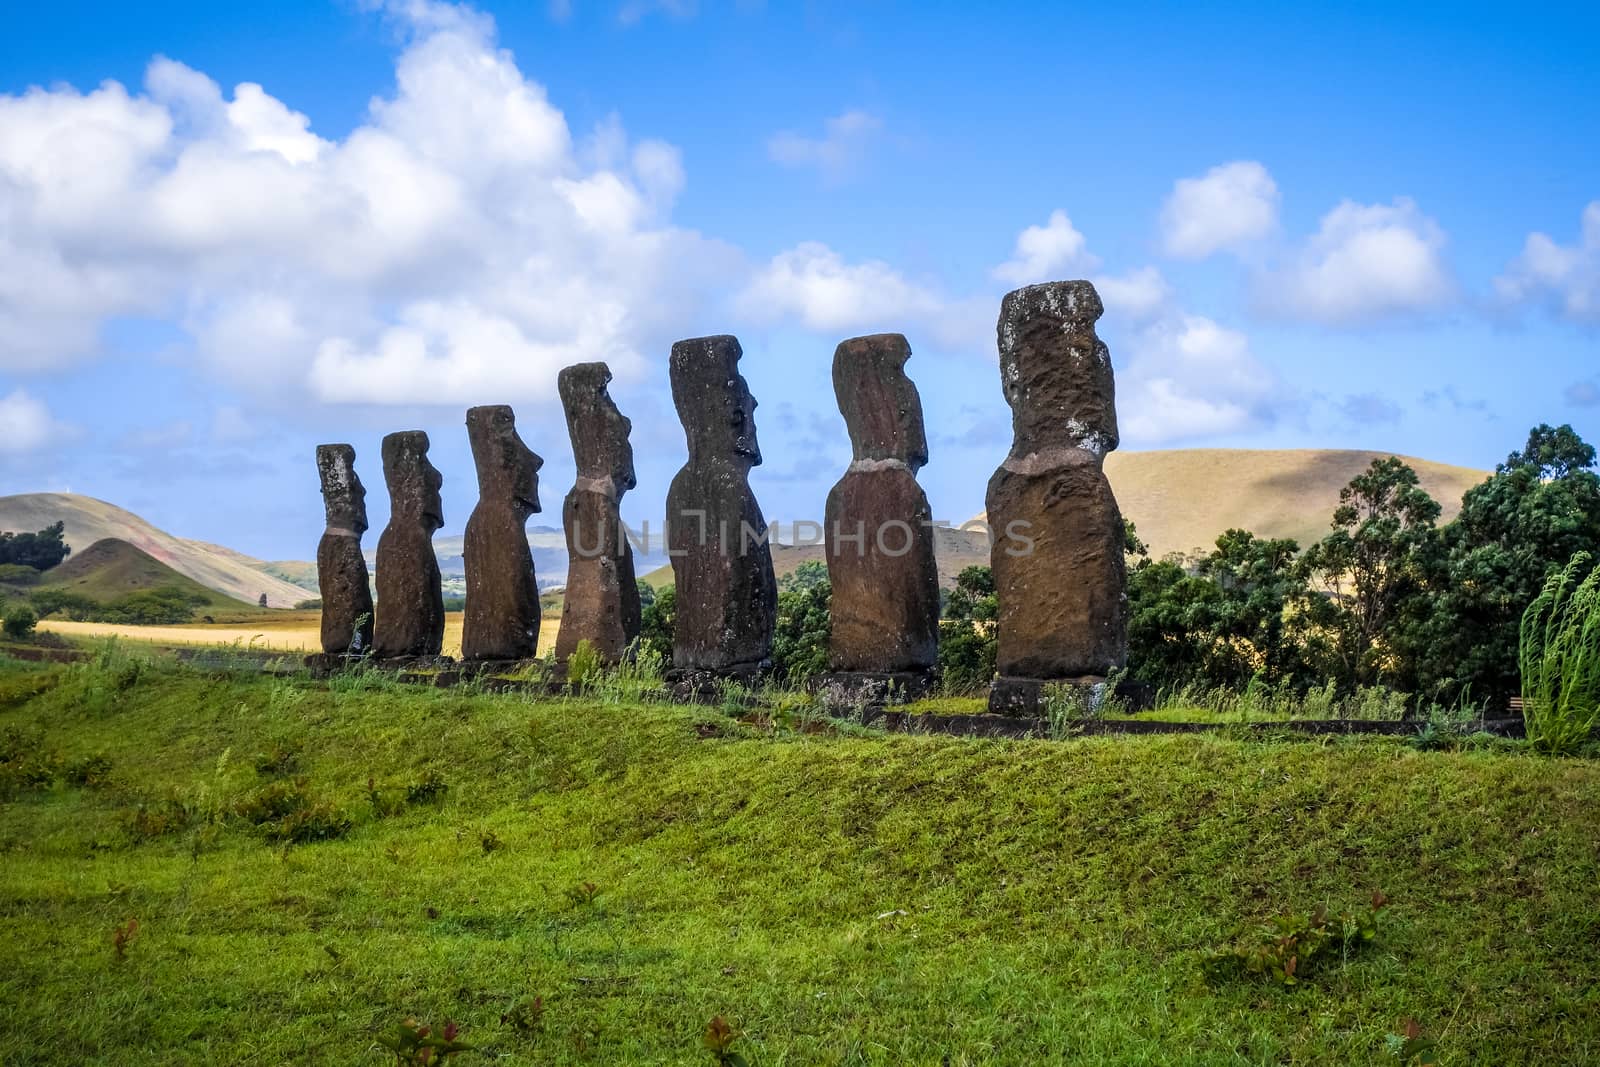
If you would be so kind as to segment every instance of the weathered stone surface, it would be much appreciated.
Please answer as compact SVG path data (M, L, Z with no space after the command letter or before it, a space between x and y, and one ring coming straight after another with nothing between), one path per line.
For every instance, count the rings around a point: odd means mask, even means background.
M1003 301L998 327L1002 384L1013 413L1014 443L1009 456L991 479L987 492L988 520L996 532L990 556L999 600L997 668L1001 679L990 696L998 711L1018 711L1017 695L1032 690L1025 680L1055 680L1104 675L1125 663L1127 615L1122 519L1102 468L1104 456L1118 444L1112 369L1108 351L1093 329L1104 308L1087 280L1031 286L1012 292Z
M479 484L479 501L466 524L463 555L466 584L466 601L463 623L462 654L463 660L516 660L536 656L540 623L540 606L535 571L526 531L527 518L541 510L538 494L538 472L544 461L527 447L516 432L514 413L508 405L494 405L469 408L466 421Z
M737 366L743 351L734 336L717 336L679 341L671 348L670 373L674 402L687 435L689 460L672 481L667 499L668 547L675 575L677 608L673 666L681 670L746 676L769 664L777 598L765 520L747 482L750 469L761 462L753 414L756 404Z
M833 387L852 442L854 461L827 497L825 517L826 560L832 589L829 667L836 672L896 673L931 669L937 662L939 593L931 510L915 477L928 455L919 394L903 368L912 351L902 334L884 334L850 339L837 346L833 363Z
M561 371L557 379L577 466L577 480L564 502L563 521L569 559L563 611L555 649L557 660L566 661L581 640L588 640L604 662L618 663L639 635L641 611L631 546L621 523L620 500L636 483L630 438L631 422L619 412L606 387L612 376L604 362L571 365Z
M431 536L443 525L440 473L428 461L429 438L424 431L404 431L387 435L382 442L383 467L391 503L391 517L378 543L375 581L377 596L374 653L381 658L438 656L441 652L444 627L441 578Z
M318 577L321 600L321 648L331 655L362 654L371 651L373 635L373 605L368 570L361 548L361 538L368 528L364 487L354 469L355 451L349 444L330 444L317 447L316 456L325 508L326 526L317 550Z

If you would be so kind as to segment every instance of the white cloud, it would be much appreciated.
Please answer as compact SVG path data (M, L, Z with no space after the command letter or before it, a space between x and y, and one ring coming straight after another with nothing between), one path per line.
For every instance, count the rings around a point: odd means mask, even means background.
M677 19L692 18L698 11L698 0L627 0L619 9L617 17L620 24L630 27L638 24L649 15L658 12Z
M1580 380L1569 385L1563 392L1564 399L1571 405L1581 407L1591 407L1600 406L1600 381L1594 380Z
M830 334L851 331L860 333L894 331L913 334L920 330L944 347L977 346L992 336L994 304L982 298L952 299L931 286L911 281L885 262L877 260L849 263L838 253L821 242L805 242L779 254L759 270L736 299L737 310L752 320L769 322L792 317L807 329Z
M203 368L232 384L289 400L430 404L486 400L553 401L555 370L572 360L606 358L623 380L688 322L714 285L733 275L737 253L669 222L685 174L676 148L650 139L631 144L614 118L581 145L545 92L493 43L493 21L469 8L421 0L393 0L382 7L407 33L391 95L372 100L365 121L341 139L319 137L307 118L251 82L225 93L206 75L167 58L153 59L139 95L111 82L85 94L66 87L0 97L0 368L39 371L95 356L103 323L127 314L178 320Z
M1144 266L1120 276L1104 275L1094 278L1093 282L1107 311L1113 318L1124 317L1133 321L1148 320L1170 305L1174 294L1172 289L1158 269L1152 266Z
M1501 298L1511 302L1545 300L1562 316L1578 322L1600 323L1600 201L1593 201L1583 211L1579 241L1573 246L1561 245L1543 232L1533 232L1526 240L1523 251L1494 282Z
M1203 258L1223 249L1234 249L1272 234L1277 227L1279 190L1265 166L1256 161L1236 161L1213 167L1200 177L1179 179L1164 203L1161 215L1163 245L1168 255L1181 258Z
M1084 235L1075 228L1067 214L1059 209L1052 212L1045 226L1030 225L1018 235L1011 259L992 269L993 277L1010 284L1020 286L1056 280L1066 271L1086 271L1098 265L1098 259L1088 253Z
M783 131L771 136L767 145L769 157L782 165L793 167L814 167L830 182L842 181L859 165L884 126L881 119L863 110L852 109L824 121L824 135L819 138L809 138L791 131Z
M1283 313L1333 325L1346 325L1423 311L1441 306L1453 299L1456 290L1442 256L1446 238L1443 230L1408 198L1398 198L1390 205L1363 205L1345 200L1322 218L1319 229L1281 269L1258 279L1267 305Z
M1279 388L1274 375L1252 355L1246 335L1207 318L1171 309L1156 320L1129 333L1113 351L1114 357L1127 368L1118 375L1119 420L1124 441L1138 446L1158 445L1245 431L1272 420L1271 400Z
M19 388L0 398L0 454L23 455L63 443L76 437L79 432L77 428L57 421L44 403L23 389Z

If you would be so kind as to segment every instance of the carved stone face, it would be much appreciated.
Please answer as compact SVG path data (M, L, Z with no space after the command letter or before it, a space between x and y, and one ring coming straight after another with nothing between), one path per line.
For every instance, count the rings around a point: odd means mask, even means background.
M328 526L352 530L359 535L369 529L365 505L365 489L354 469L355 452L352 446L345 444L318 445L316 455Z
M387 435L383 440L383 460L385 479L390 493L392 519L415 523L432 532L444 526L441 496L442 474L428 461L427 454L430 444L427 434L422 431L402 431Z
M737 366L743 352L735 337L725 335L679 341L673 345L670 368L674 402L686 431L691 460L702 462L725 458L749 468L762 462L753 415L757 404Z
M579 477L586 478L610 478L619 496L637 485L630 439L631 421L620 413L606 388L612 374L602 361L576 364L563 369L558 376L558 386L567 420Z
M504 404L471 408L467 413L468 432L477 471L481 501L500 503L523 515L540 512L538 472L542 466L542 458L528 448L517 433L512 409Z
M850 339L840 344L834 355L833 374L836 396L852 442L855 460L898 459L915 471L927 463L928 448L919 393L903 368L912 351L901 334L883 334Z
M1013 454L1019 456L1060 447L1081 448L1102 457L1118 445L1114 377L1109 351L1096 334L1095 324L1103 312L1103 304L1092 284L1082 280L1046 283L1018 289L1004 296L997 328L1002 389L1013 412Z

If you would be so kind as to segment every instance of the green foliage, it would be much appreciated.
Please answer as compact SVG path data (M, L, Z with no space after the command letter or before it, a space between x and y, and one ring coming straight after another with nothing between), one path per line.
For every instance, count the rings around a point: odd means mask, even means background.
M22 533L0 532L0 564L10 564L30 567L37 571L46 571L58 565L69 555L71 550L64 540L64 522L59 521L36 533Z
M647 610L654 604L657 594L655 587L642 579L636 579L636 585L641 611Z
M380 1035L375 1039L379 1045L394 1054L396 1063L402 1067L434 1067L464 1052L474 1051L474 1047L458 1040L459 1028L455 1023L447 1020L438 1035L434 1035L431 1028L412 1018L398 1024L391 1033Z
M4 635L14 640L22 640L32 636L37 626L38 616L30 606L24 604L13 607L5 612L3 623Z
M987 566L973 565L965 568L957 575L955 587L944 599L939 628L939 661L942 683L947 693L957 694L975 692L988 686L995 675L997 653L995 627L998 611L996 588L991 569Z
M353 820L347 813L329 801L312 798L307 791L307 782L303 777L292 781L275 781L239 800L232 809L235 816L261 830L268 839L296 843L330 840L341 837L353 827Z
M295 610L320 610L324 604L319 596L318 598L309 598L296 602L294 606Z
M643 607L641 616L640 651L652 653L663 663L670 665L673 661L673 648L675 636L676 596L675 586L667 586L656 593L651 603Z
M160 587L131 593L111 601L103 603L77 593L56 589L42 589L31 593L30 600L42 616L57 616L71 620L133 625L170 625L188 622L193 619L195 609L210 603L206 595L173 587Z
M1242 932L1238 941L1210 954L1205 961L1206 971L1213 979L1246 975L1265 975L1287 986L1297 985L1305 979L1320 961L1336 953L1347 954L1350 950L1373 940L1377 934L1379 912L1386 906L1387 898L1380 892L1375 892L1366 908L1354 912L1346 911L1330 918L1324 905L1309 914L1288 914L1279 916L1253 933Z
M603 665L598 651L590 640L586 638L580 640L569 657L567 664L567 681L574 686L585 687L596 683L602 675Z
M818 561L806 561L780 583L772 656L776 677L785 682L796 684L826 669L831 631L831 586L824 565Z
M1554 754L1572 754L1591 739L1600 720L1600 567L1590 568L1590 555L1580 552L1561 570L1552 574L1523 616L1520 637L1520 666L1524 715L1528 740L1539 750Z
M1398 1033L1386 1034L1385 1044L1390 1055L1406 1067L1435 1067L1439 1062L1437 1055L1437 1042L1426 1034L1416 1020L1408 1017L1401 1020Z
M32 585L39 579L41 572L32 566L21 564L0 564L0 585L10 585L19 586Z
M425 771L420 778L407 787L406 798L409 804L429 804L441 802L450 788L438 771L431 768Z

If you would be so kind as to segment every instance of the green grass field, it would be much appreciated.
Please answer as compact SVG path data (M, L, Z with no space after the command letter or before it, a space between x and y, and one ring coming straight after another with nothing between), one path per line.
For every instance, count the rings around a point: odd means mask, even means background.
M1214 736L1013 742L749 729L716 710L413 689L353 679L333 684L197 672L114 653L71 668L0 667L0 745L7 798L0 810L1 1062L40 1064L384 1064L373 1039L408 1017L462 1025L466 1064L713 1064L699 1037L712 1015L727 1016L744 1034L735 1046L752 1064L1392 1064L1385 1037L1411 1016L1436 1040L1442 1064L1584 1063L1600 1059L1600 764L1537 757L1512 744L1424 753L1390 740L1254 741ZM1359 906L1378 888L1392 898L1375 940L1285 986L1261 977L1206 979L1201 960L1247 925L1283 912ZM287 844L279 835L341 831L341 838ZM112 938L132 919L138 926L119 959ZM255 825L276 801L287 820Z

